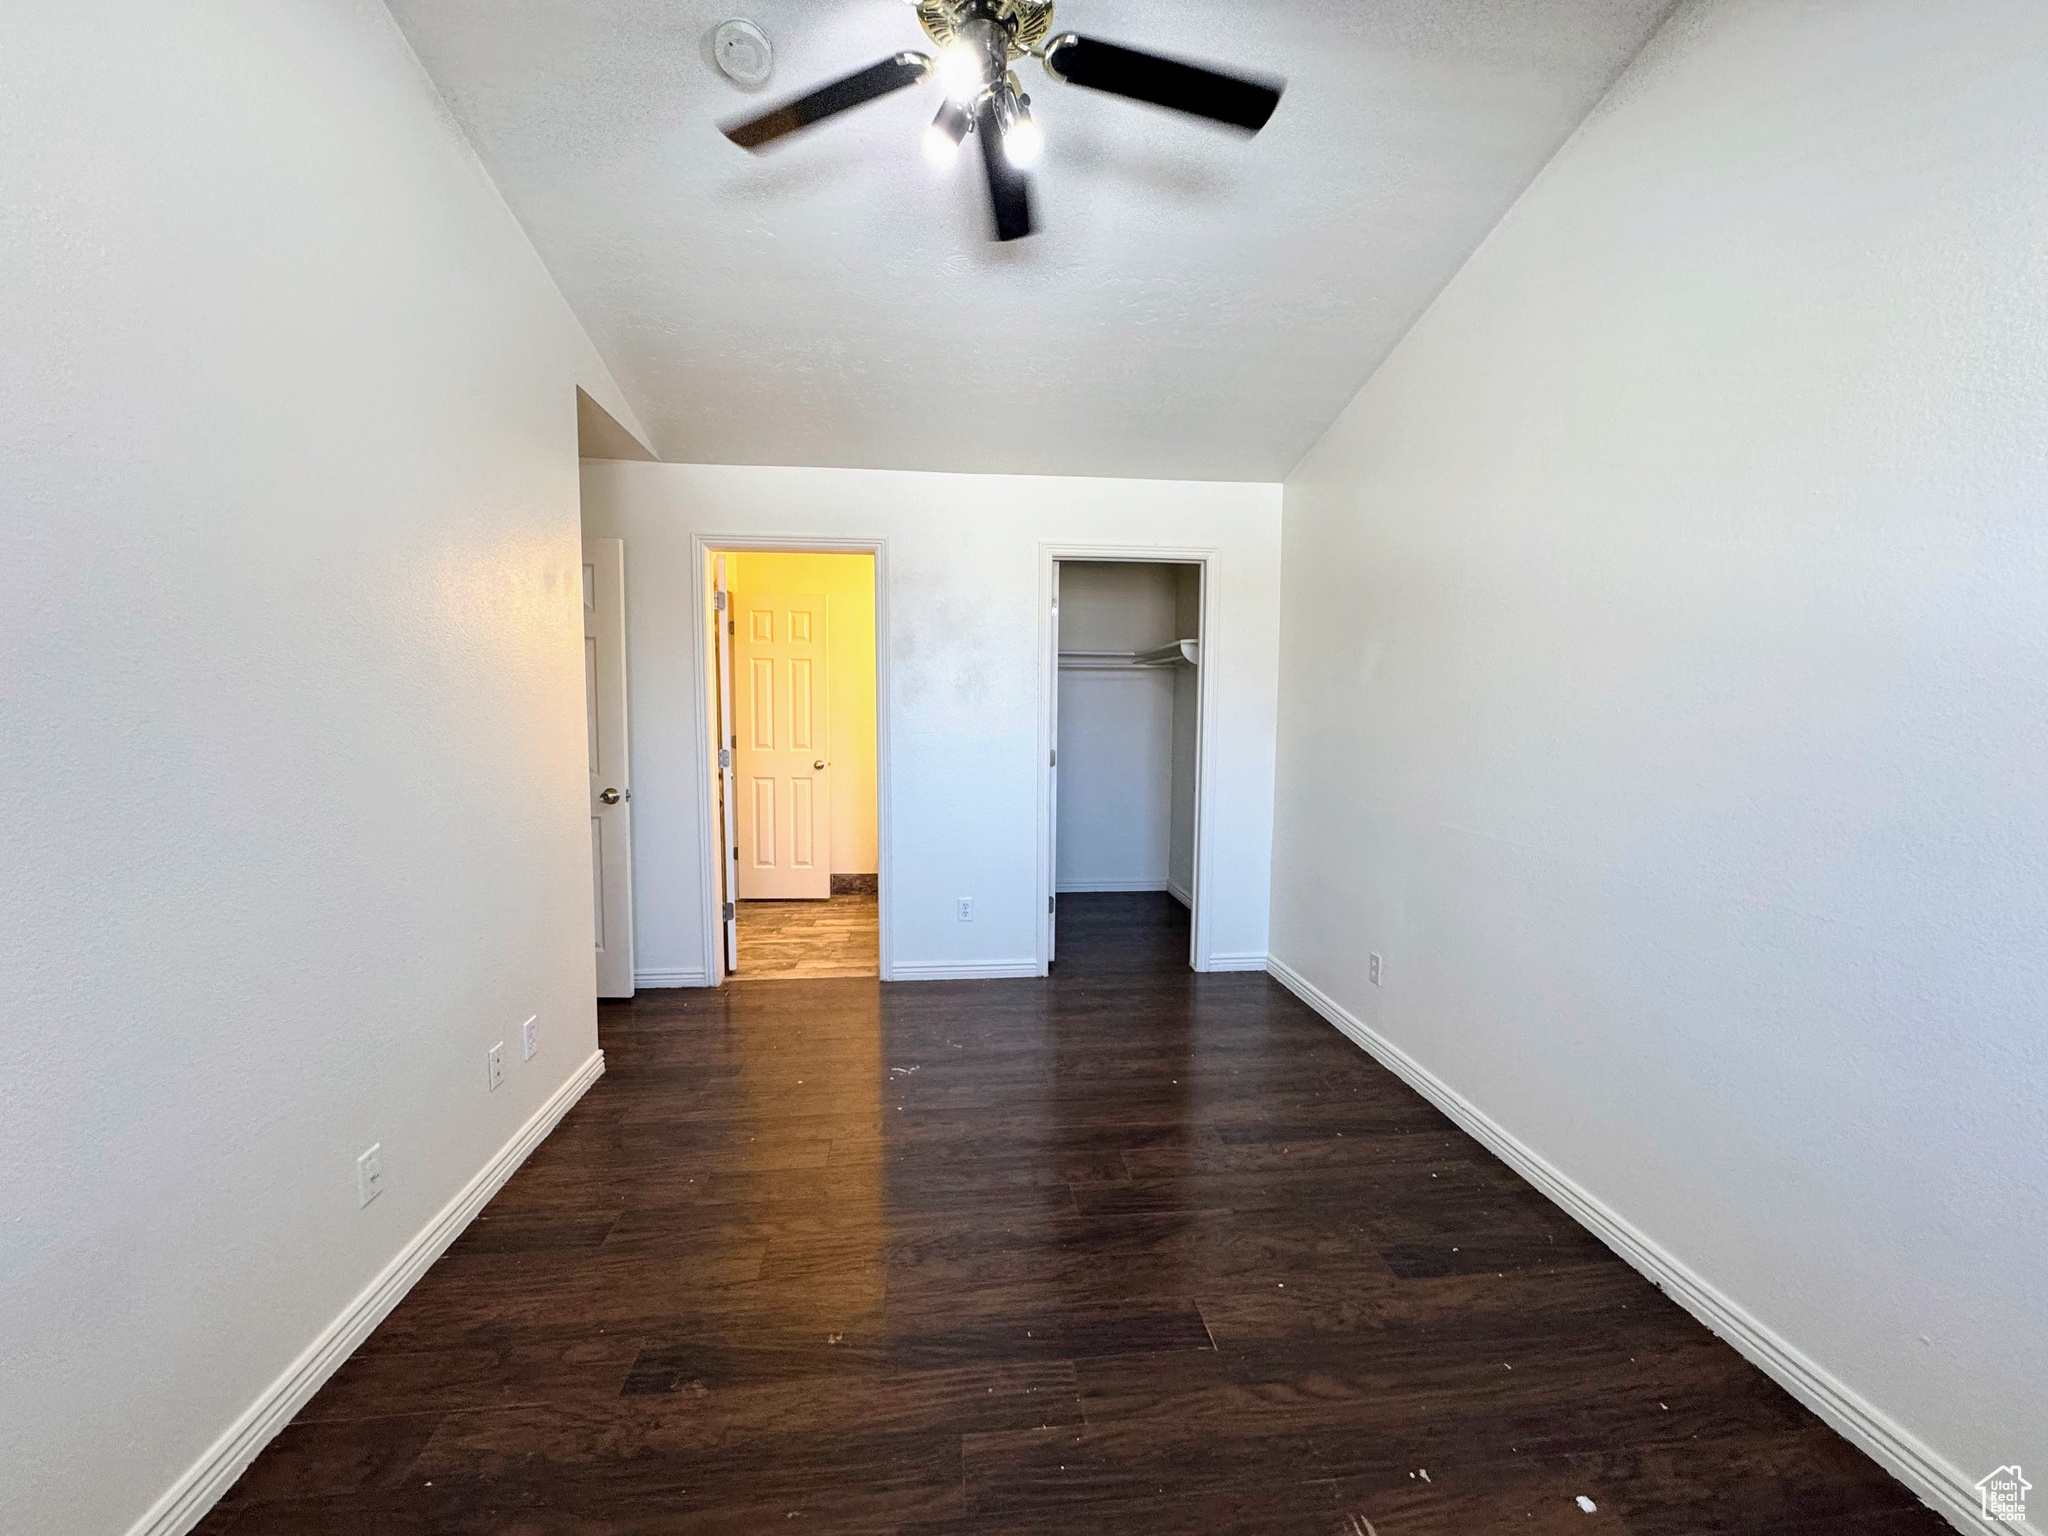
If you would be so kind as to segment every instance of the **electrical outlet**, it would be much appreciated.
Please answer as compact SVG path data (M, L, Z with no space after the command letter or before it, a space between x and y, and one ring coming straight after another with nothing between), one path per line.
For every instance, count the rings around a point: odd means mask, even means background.
M487 1086L489 1091L495 1091L502 1083L504 1071L504 1044L500 1041L487 1051Z
M538 1050L538 1021L536 1016L528 1019L522 1026L521 1032L522 1050L522 1060L530 1060Z
M1368 978L1370 983L1375 986L1382 985L1382 978L1383 964L1381 955L1376 952L1370 952L1368 959Z
M958 898L957 907L957 920L963 923L973 922L973 898Z
M384 1172L380 1143L373 1145L359 1156L357 1160L359 1206L366 1206L381 1194L383 1189Z

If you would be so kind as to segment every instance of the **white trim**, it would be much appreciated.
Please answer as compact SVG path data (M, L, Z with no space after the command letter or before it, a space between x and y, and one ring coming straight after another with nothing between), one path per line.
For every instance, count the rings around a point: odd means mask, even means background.
M1216 954L1209 957L1207 969L1211 972L1261 972L1267 970L1270 959L1264 954L1243 953L1239 954Z
M1964 1531L1983 1529L1973 1484L1935 1451L1699 1275L1384 1036L1360 1020L1283 961L1273 957L1266 966L1271 975L1346 1036L1409 1085L1650 1280L1669 1297L1893 1475L1933 1510Z
M1047 899L1062 887L1056 885L1053 826L1050 813L1052 767L1049 757L1055 734L1058 666L1053 644L1051 607L1054 566L1063 561L1098 561L1195 565L1199 573L1198 624L1202 663L1197 669L1198 681L1194 847L1189 895L1184 899L1191 910L1189 964L1198 973L1216 968L1207 950L1203 857L1216 813L1207 770L1208 725L1213 713L1214 616L1211 610L1210 565L1221 556L1217 547L1126 544L1083 544L1044 542L1039 545L1040 573L1039 629L1040 705L1037 785L1038 842L1037 937L1038 974L1046 974L1052 950L1052 915Z
M1045 964L1036 958L958 963L897 961L892 979L898 982L956 980L1001 979L1026 977L1035 978L1047 975Z
M1193 906L1193 896L1190 890L1169 878L1164 889L1184 906L1192 910ZM1263 968L1264 957L1260 956L1260 961Z
M633 975L636 989L706 988L716 984L704 969L692 969L668 969L636 970Z
M1173 889L1170 880L1160 879L1135 879L1068 880L1060 882L1057 887L1058 893L1151 893L1168 892Z
M896 967L891 957L894 926L892 911L894 853L891 833L889 584L888 539L710 534L692 534L692 652L698 764L707 775L713 758L710 688L711 657L707 653L706 558L716 552L762 552L873 555L876 652L876 784L877 794L879 971L882 980L895 979ZM707 985L722 985L725 974L717 863L724 845L722 828L716 827L715 797L708 777L702 791L701 881Z
M192 1530L255 1458L404 1297L604 1071L604 1056L598 1049L563 1084L334 1320L323 1329L300 1355L130 1529L129 1536L181 1536Z

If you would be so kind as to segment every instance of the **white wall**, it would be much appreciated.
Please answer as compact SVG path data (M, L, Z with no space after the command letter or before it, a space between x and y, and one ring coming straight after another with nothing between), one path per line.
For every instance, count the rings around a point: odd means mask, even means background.
M1176 638L1178 587L1175 567L1164 563L1068 560L1061 562L1061 612L1060 645L1062 650L1133 651L1164 645Z
M1216 548L1221 556L1210 611L1215 666L1212 764L1221 815L1203 849L1211 886L1210 950L1217 957L1263 956L1266 936L1278 578L1278 488L1271 486L739 467L589 463L583 467L587 530L626 541L635 803L636 965L672 976L706 971L700 868L702 828L691 637L691 535L887 539L886 685L892 798L883 859L887 929L899 967L1031 968L1039 929L1041 592L1045 544L1116 543ZM975 922L956 922L954 901L975 897Z
M1057 888L1061 891L1154 891L1167 889L1171 849L1175 687L1172 669L1062 670L1059 694Z
M1171 670L1170 796L1168 830L1167 886L1182 902L1191 903L1195 861L1195 811L1198 771L1200 677L1197 668L1176 665Z
M1273 952L1880 1415L1962 1487L2003 1462L2048 1465L2048 967L2048 99L2048 9L2031 0L1758 0L1684 8L1286 484L1282 698ZM1365 983L1369 949L1386 954L1385 987Z
M595 1043L577 574L576 385L624 422L633 417L380 5L203 0L171 6L79 0L10 10L0 62L0 550L0 978L0 1233L0 1525L45 1536L129 1529L593 1052ZM483 1052L537 1012L541 1052L486 1096ZM385 1148L388 1192L357 1209L355 1155L376 1140Z

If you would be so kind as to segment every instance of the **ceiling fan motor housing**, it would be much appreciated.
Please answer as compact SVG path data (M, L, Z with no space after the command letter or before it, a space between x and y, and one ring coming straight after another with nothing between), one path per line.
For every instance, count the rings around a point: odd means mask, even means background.
M992 17L1009 33L1008 58L1022 58L1038 48L1050 32L1054 8L1051 0L918 0L917 13L921 25L933 42L943 48L960 35L960 28L970 20L984 15Z

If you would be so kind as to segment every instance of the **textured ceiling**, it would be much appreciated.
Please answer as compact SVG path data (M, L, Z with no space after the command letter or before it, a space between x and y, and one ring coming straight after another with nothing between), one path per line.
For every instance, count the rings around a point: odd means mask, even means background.
M715 124L923 41L910 4L882 0L391 0L392 9L667 460L1274 481L1292 468L1653 31L1672 0L1062 0L1059 27L1287 77L1288 94L1258 139L1053 82L1028 60L1019 69L1048 137L1034 187L1042 233L1009 247L990 244L976 161L936 174L919 151L937 85L900 92L756 158L720 138ZM776 49L774 78L756 93L733 86L709 62L709 31L734 14L761 24Z

